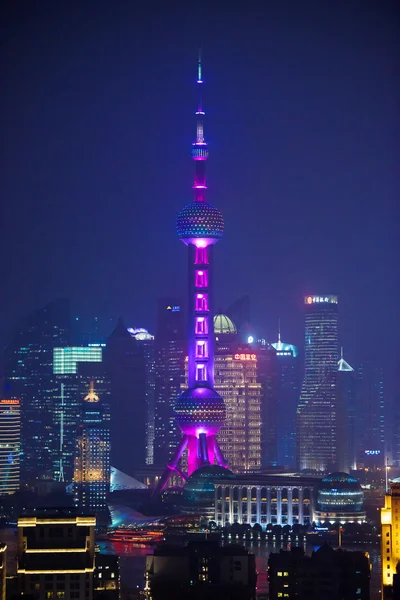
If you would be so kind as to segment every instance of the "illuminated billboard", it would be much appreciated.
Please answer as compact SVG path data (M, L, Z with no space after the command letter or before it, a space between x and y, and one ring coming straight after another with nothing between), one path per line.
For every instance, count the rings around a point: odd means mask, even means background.
M248 361L255 361L258 359L257 358L256 354L242 353L236 353L233 358L235 359L233 360Z
M337 304L338 302L338 298L336 295L314 296L310 296L305 296L304 299L305 305L324 304Z

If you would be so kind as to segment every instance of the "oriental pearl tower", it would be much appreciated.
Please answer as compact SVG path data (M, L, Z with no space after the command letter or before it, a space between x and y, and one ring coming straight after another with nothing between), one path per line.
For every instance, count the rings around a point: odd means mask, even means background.
M214 245L222 238L224 227L222 213L206 200L206 186L205 167L208 156L208 146L204 136L204 113L201 94L203 83L201 58L199 54L197 77L198 99L196 115L196 139L192 146L192 158L195 162L194 191L194 200L179 213L177 220L177 231L179 239L187 246L189 263L188 316L188 389L179 396L174 406L175 420L183 435L182 440L159 482L156 491L162 491L166 487L169 477L174 471L185 480L198 468L217 463L222 467L227 467L216 437L224 422L226 413L224 401L214 389L214 347L212 270ZM180 459L186 447L188 454L188 474L184 473L179 466Z

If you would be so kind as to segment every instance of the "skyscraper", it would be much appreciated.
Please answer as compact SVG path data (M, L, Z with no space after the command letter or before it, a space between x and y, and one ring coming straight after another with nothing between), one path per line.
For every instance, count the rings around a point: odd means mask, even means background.
M214 332L216 337L215 358L215 390L220 394L224 401L226 409L226 416L224 424L219 433L219 444L226 460L231 470L236 473L242 473L259 470L261 463L261 408L262 386L259 379L258 364L259 355L256 349L244 344L240 344L235 325L226 315L219 314L214 317Z
M111 441L112 463L118 469L128 474L133 474L136 468L143 467L146 459L146 428L147 418L146 385L147 380L145 355L139 341L129 333L121 318L112 334L108 337L104 355L104 362L107 374L111 382Z
M356 434L357 422L359 417L356 404L357 378L355 371L351 366L343 357L343 347L341 350L341 356L338 363L337 388L339 404L342 408L342 423L343 431L341 447L345 473L349 469L357 469L358 460L356 448Z
M187 346L185 332L186 330L182 298L164 298L158 300L157 321L155 340L155 427L154 462L159 465L164 464L172 458L174 450L180 438L180 431L176 425L173 413L173 405L180 393L185 380L185 370L184 365L187 352Z
M107 496L110 486L110 438L109 423L104 420L102 403L94 388L92 381L82 404L81 422L77 431L74 484L75 505L83 511L96 514L98 524L107 524L108 519Z
M70 344L70 319L69 302L65 300L58 300L49 304L44 308L33 312L19 323L10 342L5 348L5 383L4 396L8 399L20 399L22 419L21 426L21 478L23 482L46 476L52 476L53 464L53 453L59 432L54 433L53 420L54 409L53 378L53 349L58 346L66 346Z
M146 429L146 456L145 460L146 464L150 465L154 464L155 425L155 367L154 344L154 336L149 333L145 328L128 328L128 332L139 342L139 348L142 352L144 357L146 380L145 385L145 398L147 410Z
M17 399L2 399L0 402L0 495L15 493L19 488L20 480L20 432L21 428L20 401Z
M179 238L188 247L189 261L189 290L188 315L189 333L188 356L188 389L181 394L175 403L174 410L177 423L183 435L173 458L170 462L160 481L158 490L164 488L172 471L180 471L178 463L186 446L188 453L188 476L199 467L206 464L214 464L215 460L224 468L225 462L215 436L223 424L225 417L225 406L223 400L214 389L214 350L212 273L213 245L217 243L222 236L224 227L222 215L218 209L206 201L205 163L208 157L207 143L204 138L203 123L204 114L200 92L203 83L201 62L199 58L197 82L199 89L199 101L196 113L197 123L196 140L193 144L192 157L195 162L194 201L181 211L177 220L177 230Z
M73 480L76 440L76 432L80 422L82 397L90 382L94 382L97 391L101 394L104 411L104 419L109 420L110 406L109 408L110 384L104 372L103 357L103 347L98 344L90 346L55 348L53 352L53 377L51 386L53 401L53 427L55 443L52 450L53 464L53 479L69 483Z
M276 436L277 464L283 466L290 466L292 467L296 465L296 413L300 395L300 373L297 347L291 344L285 343L281 341L281 336L279 331L278 337L278 341L272 345L276 352L275 367L275 380L272 391L276 392Z
M357 407L356 436L357 457L359 464L371 466L371 461L374 466L384 466L386 456L385 423L384 371L382 366L372 360L366 360L357 368L357 398L356 403Z
M297 450L298 469L325 471L336 466L338 445L337 432L337 412L336 408L337 398L338 340L338 301L337 296L331 295L323 296L308 296L304 297L305 311L305 373L297 413Z

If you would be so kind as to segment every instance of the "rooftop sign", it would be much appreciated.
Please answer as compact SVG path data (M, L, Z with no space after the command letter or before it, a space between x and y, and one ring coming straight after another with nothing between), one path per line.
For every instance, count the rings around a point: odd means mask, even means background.
M314 304L337 304L338 302L338 297L334 295L329 295L325 296L306 296L304 299L305 304L309 305Z
M256 354L238 353L236 353L233 358L235 359L233 360L250 361L255 361L258 359L257 358Z

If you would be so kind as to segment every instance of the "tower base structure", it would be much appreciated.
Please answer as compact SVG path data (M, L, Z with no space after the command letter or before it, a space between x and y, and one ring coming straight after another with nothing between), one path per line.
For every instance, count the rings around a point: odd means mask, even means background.
M221 467L228 468L228 464L225 460L222 452L215 435L208 436L202 432L198 436L185 434L172 459L167 465L153 493L155 495L161 493L166 489L170 477L175 473L181 477L185 482L191 474L199 468L205 466L217 463ZM179 466L179 462L186 448L188 449L188 473L183 472Z

